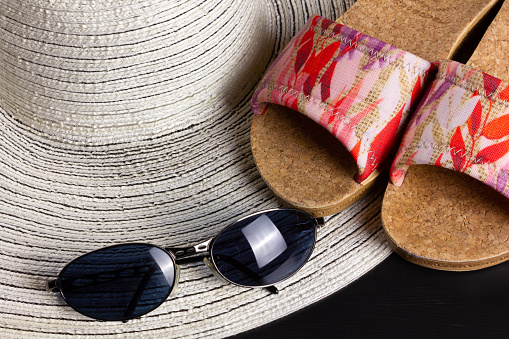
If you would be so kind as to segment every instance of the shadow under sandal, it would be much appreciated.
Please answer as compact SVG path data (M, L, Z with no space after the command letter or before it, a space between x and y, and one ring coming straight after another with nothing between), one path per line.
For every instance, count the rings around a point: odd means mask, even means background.
M391 170L391 180L395 185L389 184L384 197L382 211L382 222L389 243L396 252L411 262L431 268L456 271L473 270L495 265L509 259L509 165L509 83L498 79L509 79L506 43L501 41L508 36L509 3L505 3L473 55L469 64L495 75L489 75L477 69L452 61L446 61L440 64L437 76L410 122Z
M440 60L451 56L460 46L463 38L498 0L465 0L460 7L456 1L435 1L432 6L425 0L394 1L384 0L359 0L336 22L319 17L312 18L300 33L296 36L268 69L252 98L252 107L255 114L252 125L251 142L254 159L263 179L283 204L305 210L316 217L330 215L347 208L367 193L381 172L389 167L408 121L426 86L425 78L436 70L427 60Z

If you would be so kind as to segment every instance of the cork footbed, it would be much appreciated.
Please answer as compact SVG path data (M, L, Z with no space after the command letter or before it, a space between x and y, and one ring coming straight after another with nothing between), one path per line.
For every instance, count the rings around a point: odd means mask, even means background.
M382 220L388 241L394 250L408 260L420 265L438 269L460 271L478 269L494 265L509 259L509 200L495 190L464 174L438 167L422 165L415 165L410 167L401 188L389 184L385 193L382 210ZM509 30L506 24L509 19L509 1L503 5L494 21L487 31L468 64L501 79L509 79L509 61L505 58L509 48L507 41Z
M283 204L307 210L315 216L332 215L338 208L343 209L351 205L350 198L354 201L358 200L377 180L367 180L361 186L352 179L357 172L357 165L345 147L331 133L324 133L324 128L302 114L298 114L290 109L282 106L274 105L271 113L257 121L259 130L271 130L268 134L252 143L252 150L254 154L264 154L264 161L258 165L265 178L278 178L278 180L267 180L267 184L273 193ZM328 206L320 197L334 195L339 202ZM299 178L314 175L314 185L311 190L308 182L300 184ZM287 201L287 196L294 196L293 201ZM270 147L270 152L264 151ZM290 129L293 133L286 133ZM319 171L312 170L319 167Z
M262 177L278 198L286 205L303 209L317 217L334 214L348 207L362 197L377 180L374 175L362 184L356 183L353 178L357 170L354 160L341 143L334 138L323 128L310 119L301 117L301 113L279 108L271 104L263 116L254 116L251 133L251 143L254 158ZM462 40L489 11L498 0L464 0L459 7L457 0L359 0L337 21L361 32L379 39L430 61L440 60L451 57L461 46Z

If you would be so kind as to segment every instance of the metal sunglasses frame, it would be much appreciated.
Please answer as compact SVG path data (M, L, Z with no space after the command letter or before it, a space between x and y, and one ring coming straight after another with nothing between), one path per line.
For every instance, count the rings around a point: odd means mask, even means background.
M126 245L146 245L161 249L172 259L175 268L173 285L170 292L160 303L150 310L136 317L123 319L121 321L126 322L131 319L140 317L152 311L161 305L165 301L177 292L180 275L180 264L202 258L204 263L212 272L215 277L222 281L243 287L256 288L266 288L271 294L278 294L279 290L272 284L253 286L245 285L234 282L225 277L218 269L213 257L213 249L215 241L224 231L237 223L254 216L276 211L296 211L307 214L310 219L314 221L314 241L310 252L308 256L303 262L303 264L287 277L277 282L278 283L287 280L295 274L306 264L313 252L316 244L317 229L325 225L324 218L315 218L308 213L299 209L289 208L275 208L257 212L247 215L224 227L214 236L193 246L185 247L161 247L156 245L144 243L132 243L120 244L104 247L84 254L74 259L62 268L57 278L47 281L45 289L49 292L59 292L66 303L79 313L84 314L79 310L75 308L67 302L65 296L60 287L60 274L64 271L66 267L75 261L96 251L108 248ZM107 320L105 319L93 318L100 320Z

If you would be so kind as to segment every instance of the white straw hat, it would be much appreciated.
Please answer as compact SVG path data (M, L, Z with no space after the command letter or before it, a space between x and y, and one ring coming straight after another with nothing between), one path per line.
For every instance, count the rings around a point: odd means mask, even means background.
M250 153L250 96L264 68L313 13L336 19L352 2L321 0L281 0L249 1L237 0L175 1L153 0L0 0L0 337L60 336L73 335L109 337L218 337L232 335L277 319L324 297L350 283L384 259L390 252L379 229L380 189L344 212L326 220L326 226L320 229L312 259L295 276L279 285L280 295L271 295L262 289L249 289L219 282L201 262L183 264L178 293L149 314L126 323L95 321L72 310L58 294L45 292L45 281L56 277L64 265L80 255L115 243L144 242L162 246L175 246L200 242L243 215L278 206L259 176Z

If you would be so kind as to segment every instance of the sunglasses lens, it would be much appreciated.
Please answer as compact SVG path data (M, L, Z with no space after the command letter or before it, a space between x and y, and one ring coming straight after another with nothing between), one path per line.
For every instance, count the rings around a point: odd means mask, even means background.
M281 209L258 214L239 221L223 230L216 238L212 245L211 254L218 271L227 279L236 284L253 287L270 285L285 279L300 269L308 259L313 249L316 235L316 222L310 215L302 211L290 209Z
M101 320L125 320L137 317L147 313L159 306L169 295L175 283L176 267L172 257L165 251L157 247L144 244L127 244L108 247L90 253L80 257L71 262L61 271L58 281L63 298L73 308L84 315Z

